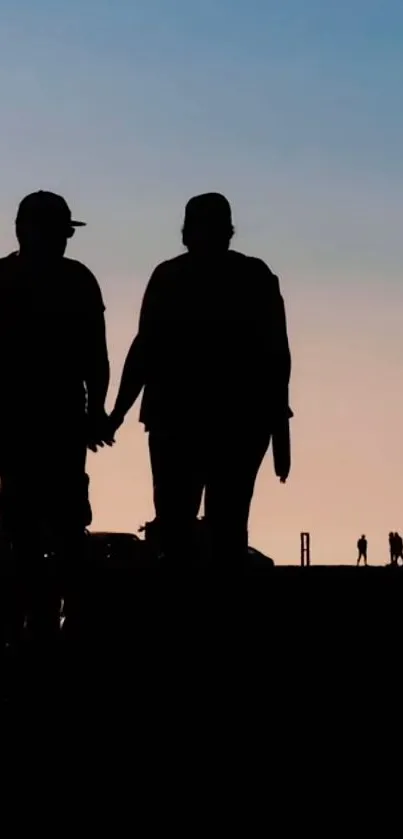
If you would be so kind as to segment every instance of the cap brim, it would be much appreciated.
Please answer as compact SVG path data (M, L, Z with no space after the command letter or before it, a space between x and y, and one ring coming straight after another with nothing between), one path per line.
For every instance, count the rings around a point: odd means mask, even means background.
M76 227L81 227L86 226L86 223L81 221L73 220L71 220L70 223L71 226Z

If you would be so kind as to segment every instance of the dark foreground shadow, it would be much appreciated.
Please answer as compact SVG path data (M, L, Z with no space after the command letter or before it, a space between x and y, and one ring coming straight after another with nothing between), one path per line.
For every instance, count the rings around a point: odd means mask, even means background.
M16 638L12 625L19 598L11 562L4 555L1 567L2 697L4 707L22 704L31 708L35 700L53 705L81 703L88 698L98 702L133 702L133 708L145 715L162 714L172 702L177 715L185 702L187 713L199 703L210 702L216 691L227 691L229 683L243 691L248 680L257 681L262 695L271 695L280 672L287 671L287 678L306 679L307 668L314 667L316 680L326 666L360 666L367 652L373 659L384 656L385 648L381 640L386 625L400 616L403 587L403 572L396 568L319 566L304 569L297 566L276 566L258 556L247 575L194 567L180 573L166 567L144 542L131 534L97 534L91 537L91 551L76 583L74 608L64 621L62 613L59 630L48 636L34 639L27 630ZM50 592L58 579L50 573L46 582ZM400 637L395 628L389 632L389 641ZM365 626L365 644L361 627Z

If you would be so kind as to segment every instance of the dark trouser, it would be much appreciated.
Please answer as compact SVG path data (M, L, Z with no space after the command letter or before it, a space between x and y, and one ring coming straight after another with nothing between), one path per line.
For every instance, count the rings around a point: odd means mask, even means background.
M249 511L257 475L264 456L269 446L271 434L264 428L252 428L248 429L221 429L208 434L202 430L182 433L175 431L165 433L151 430L149 434L149 447L153 479L155 512L160 527L163 551L172 563L188 564L194 550L195 524L204 491L205 517L212 558L216 565L234 567L245 564L247 560Z
M14 442L12 438L1 454L0 466L3 525L6 536L12 547L13 562L16 572L20 621L28 617L36 635L46 635L59 629L61 597L65 598L68 591L74 592L76 575L84 549L85 528L92 521L88 495L88 478L85 472L86 450L84 428L70 426L56 434L54 429L48 435L30 436L28 441L20 438Z

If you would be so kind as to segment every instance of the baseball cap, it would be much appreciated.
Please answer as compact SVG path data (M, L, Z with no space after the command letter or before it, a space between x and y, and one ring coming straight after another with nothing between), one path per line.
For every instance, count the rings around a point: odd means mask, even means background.
M52 192L40 190L24 197L20 203L18 208L16 222L29 221L36 221L55 226L53 225L80 227L85 226L85 222L73 220L69 206L63 197Z
M206 223L215 225L232 226L232 215L230 203L223 194L211 192L195 196L188 201L185 211L185 225Z

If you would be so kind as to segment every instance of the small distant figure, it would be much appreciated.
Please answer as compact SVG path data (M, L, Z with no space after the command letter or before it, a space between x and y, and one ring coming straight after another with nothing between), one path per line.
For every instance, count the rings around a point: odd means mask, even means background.
M357 541L358 553L357 566L359 566L362 558L365 567L367 564L367 549L368 543L365 535L362 535L358 542Z
M389 535L390 564L393 566L398 566L398 560L401 559L403 563L403 539L401 535L397 532L390 532Z
M398 533L397 532L394 534L395 550L395 560L394 564L398 566L398 560L401 559L403 563L403 540L402 536Z
M390 564L395 566L396 562L396 542L395 533L391 532L389 534L389 544L390 560Z

